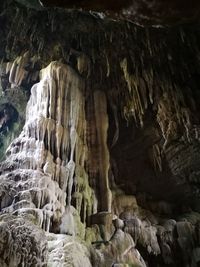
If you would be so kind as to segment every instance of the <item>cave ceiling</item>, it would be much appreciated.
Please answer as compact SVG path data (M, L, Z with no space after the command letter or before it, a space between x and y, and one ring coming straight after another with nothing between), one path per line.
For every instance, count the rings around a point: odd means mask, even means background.
M200 13L200 2L197 0L187 1L189 0L171 0L167 1L161 0L130 0L126 1L120 0L111 0L107 1L103 0L56 0L34 0L30 1L22 0L15 0L29 7L39 9L46 7L60 7L68 9L74 8L79 9L88 10L105 13L109 17L115 19L124 19L129 20L142 25L148 24L151 25L169 25L173 24L189 22L189 21L198 20Z

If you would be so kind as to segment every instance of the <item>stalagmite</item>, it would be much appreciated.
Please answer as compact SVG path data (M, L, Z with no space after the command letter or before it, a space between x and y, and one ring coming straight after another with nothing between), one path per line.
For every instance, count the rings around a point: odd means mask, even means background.
M70 205L71 203L72 189L73 183L73 179L75 168L75 164L73 160L72 161L71 159L67 165L68 171L69 169L68 184L68 190L67 205L71 206Z
M95 115L97 126L96 125L97 130L98 143L99 151L99 157L100 163L99 161L100 189L101 204L100 202L101 207L101 211L111 211L112 194L111 193L109 186L108 173L110 164L109 161L109 153L107 145L107 138L108 122L107 107L107 103L105 95L102 91L95 91L94 94Z

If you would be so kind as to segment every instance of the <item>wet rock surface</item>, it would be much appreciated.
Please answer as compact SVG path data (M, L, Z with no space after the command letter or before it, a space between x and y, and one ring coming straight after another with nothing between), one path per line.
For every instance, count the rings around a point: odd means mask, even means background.
M32 222L31 222L30 218L25 219L19 216L19 217L2 215L0 219L0 234L1 238L0 242L1 246L0 247L0 256L1 254L0 262L1 266L4 267L11 266L9 267L20 266L47 266L47 240L44 232Z

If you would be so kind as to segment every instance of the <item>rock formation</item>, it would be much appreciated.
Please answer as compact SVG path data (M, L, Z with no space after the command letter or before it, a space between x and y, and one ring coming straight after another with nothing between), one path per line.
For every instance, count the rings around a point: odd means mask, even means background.
M199 78L200 63L199 58L200 36L197 24L181 25L168 28L140 27L126 21L116 21L83 11L73 11L58 9L28 9L10 1L2 4L3 11L0 17L0 24L5 26L0 28L0 56L2 60L0 67L0 161L0 263L2 267L28 266L121 267L126 266L149 267L198 267L200 263L200 229L199 174L200 152L199 121L200 117Z

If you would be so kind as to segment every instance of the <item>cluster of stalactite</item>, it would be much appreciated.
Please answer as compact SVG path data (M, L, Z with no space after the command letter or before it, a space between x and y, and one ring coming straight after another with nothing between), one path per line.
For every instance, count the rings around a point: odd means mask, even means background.
M191 86L195 89L198 81L199 57L199 31L191 26L179 27L172 29L142 28L128 22L116 22L103 19L85 13L56 10L33 11L29 12L21 7L16 14L11 25L5 49L7 53L4 63L8 57L13 63L7 63L6 73L11 68L17 72L22 71L18 76L19 81L11 81L18 85L29 72L28 82L37 80L38 69L55 59L71 65L78 70L83 77L87 77L88 87L97 88L99 83L103 83L107 95L113 99L113 105L118 105L120 111L126 119L133 117L138 125L143 126L145 112L150 106L157 114L157 120L163 135L165 148L168 141L179 133L180 129L185 128L187 138L190 138L189 133L195 112L199 110L195 102L196 92L192 91ZM194 82L189 79L192 72L195 77ZM190 100L186 99L183 92L190 95ZM13 54L22 55L16 59L12 58ZM49 36L54 36L53 40L49 43ZM9 80L13 79L10 75Z
M32 11L21 8L14 14L16 10L8 4L7 9L0 17L0 22L6 21L6 26L10 25L8 36L1 28L0 53L2 60L0 69L1 87L2 93L18 90L20 86L28 89L32 86L31 95L26 108L26 120L22 132L9 146L6 153L6 160L0 164L0 237L4 235L4 228L12 246L17 237L9 237L15 226L20 226L22 237L20 248L24 247L23 241L36 225L46 231L43 243L36 234L34 241L42 246L34 253L27 252L19 260L19 266L46 266L47 262L64 266L75 260L74 266L91 266L96 267L119 266L118 264L134 264L141 267L150 266L155 257L161 257L154 262L155 266L189 266L196 267L199 261L199 213L189 215L186 223L183 218L172 219L171 206L163 202L149 204L156 215L138 207L135 197L125 194L115 180L117 171L112 171L110 150L117 144L120 134L120 122L134 123L136 128L145 129L146 117L151 113L158 131L158 137L150 146L150 158L155 171L163 172L163 159L167 161L172 175L183 177L187 171L191 169L187 178L195 188L197 197L199 197L198 157L199 153L199 95L197 86L199 77L199 31L190 27L170 29L141 28L128 22L116 22L102 19L94 14L56 10ZM1 262L1 266L15 266L15 252L23 255L23 249L19 250L15 247L13 254L6 253L4 241L1 254L5 254ZM75 235L80 237L99 250L90 252L75 239ZM176 259L173 251L185 258L181 261ZM146 264L142 258L138 250L144 253ZM186 161L191 152L191 162ZM10 215L13 219L7 226ZM166 217L160 217L163 211ZM49 246L49 255L47 251L47 242Z

